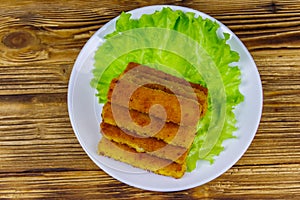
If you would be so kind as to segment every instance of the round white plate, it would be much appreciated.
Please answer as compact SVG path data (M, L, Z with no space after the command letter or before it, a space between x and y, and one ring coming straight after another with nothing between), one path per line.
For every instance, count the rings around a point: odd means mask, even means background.
M228 42L232 49L236 51L240 54L240 61L236 64L240 67L242 75L242 83L240 86L240 90L245 97L243 102L235 109L239 129L234 134L238 138L224 141L225 150L218 156L212 165L203 161L199 161L195 170L190 173L186 173L181 179L176 179L158 175L135 168L123 163L97 155L97 146L101 137L99 125L101 120L101 112L102 106L98 104L98 100L95 95L97 91L90 86L90 82L93 77L92 71L94 62L94 54L97 49L103 42L103 37L114 30L117 18L113 19L97 31L89 40L83 48L78 57L75 63L71 74L68 91L68 107L71 123L75 133L82 147L95 164L107 173L118 180L132 186L147 190L158 191L177 191L192 188L206 183L216 178L233 166L246 151L254 137L258 127L262 110L262 88L259 74L255 64L249 52L235 34L230 31L227 27L213 18L201 12L189 8L176 6L149 6L130 11L132 17L137 18L144 14L150 14L165 7L169 7L174 10L181 10L185 12L194 12L195 14L216 21L220 24L220 32L228 32L231 36Z

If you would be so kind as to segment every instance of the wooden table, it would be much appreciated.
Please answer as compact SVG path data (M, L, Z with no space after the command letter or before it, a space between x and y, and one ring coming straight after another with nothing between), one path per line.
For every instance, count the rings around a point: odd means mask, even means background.
M184 1L157 0L132 2L128 0L114 1L104 0L67 1L61 0L44 1L25 0L27 1L2 0L0 6L0 175L0 199L12 198L29 199L106 199L110 198L125 199L151 198L156 199L195 199L203 197L219 199L269 198L276 199L300 199L300 1L241 0L231 1L204 0ZM131 187L116 180L105 173L92 162L80 146L71 128L67 108L67 93L69 77L76 57L83 46L96 30L123 11L154 4L169 4L190 7L206 13L219 20L230 28L245 44L254 58L261 76L264 93L264 107L260 126L253 142L247 152L231 169L215 180L196 188L178 192L166 193L145 191Z

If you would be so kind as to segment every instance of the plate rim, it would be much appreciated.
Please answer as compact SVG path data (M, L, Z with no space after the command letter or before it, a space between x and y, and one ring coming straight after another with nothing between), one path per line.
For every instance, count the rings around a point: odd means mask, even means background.
M92 161L100 168L108 174L114 178L118 180L131 186L146 190L155 191L166 192L179 191L188 189L196 187L204 184L218 177L228 170L242 157L249 147L253 140L255 136L260 123L262 113L263 105L263 91L260 76L256 65L253 58L248 50L239 38L226 26L216 19L207 14L197 10L191 8L179 6L169 5L152 5L138 8L127 12L130 13L134 13L142 11L145 9L156 10L160 10L164 7L169 7L173 10L181 10L185 12L193 12L198 15L204 18L208 18L212 20L217 22L223 30L221 30L230 33L231 37L235 37L239 43L244 52L250 60L255 69L256 75L259 81L258 87L259 95L259 104L258 117L256 121L254 128L253 126L254 133L252 133L251 137L246 144L244 144L243 152L238 155L230 165L223 169L209 180L205 182L197 182L187 185L183 187L171 188L157 188L142 186L128 181L122 177L118 176L116 177L117 172L111 168L107 170L107 167L100 163L98 163L97 159L93 157L83 143L80 134L77 132L74 118L72 111L73 101L72 96L74 88L74 82L77 78L78 74L76 70L80 64L79 58L80 58L84 55L84 51L89 45L93 40L92 38L98 37L101 32L106 29L110 26L115 24L120 15L114 18L108 22L96 31L86 43L81 50L74 64L70 77L68 87L68 93L67 97L68 103L68 110L71 123L74 132L81 146Z

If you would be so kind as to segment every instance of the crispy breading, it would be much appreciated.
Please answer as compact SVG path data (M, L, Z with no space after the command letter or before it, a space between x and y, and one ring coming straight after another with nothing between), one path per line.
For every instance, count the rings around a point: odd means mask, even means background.
M114 116L118 116L118 127L125 128L130 131L138 135L146 137L153 137L163 141L170 144L183 147L188 149L193 141L194 137L195 137L196 127L179 127L177 124L169 122L164 122L164 126L155 134L153 136L154 129L161 123L160 119L153 117L150 119L149 115L133 110L129 110L130 115L132 120L137 125L130 123L130 119L127 118L126 112L128 112L128 109L124 107L118 105L114 105L116 108L113 114L112 109L110 103L106 103L103 108L102 112L102 116L103 122L116 126L117 125ZM146 124L147 125L151 123L153 125L148 127L150 128L145 128Z
M111 83L111 87L108 93L108 101L128 108L136 110L140 112L150 114L150 108L155 105L159 105L163 107L163 109L156 109L156 111L152 113L152 115L168 122L172 122L186 126L194 126L198 123L202 109L202 105L194 100L172 94L167 93L163 91L149 88L136 84L125 79L114 79ZM129 94L131 90L133 93ZM166 120L164 118L166 113Z
M111 82L108 94L108 102L103 106L102 113L101 132L103 136L99 143L98 150L99 154L124 162L136 167L154 172L158 174L169 176L176 178L180 178L184 175L186 168L186 158L195 136L199 119L204 116L207 110L207 99L208 93L207 88L197 84L187 82L183 79L170 75L158 70L134 63L129 63L124 72L114 79Z
M166 159L159 158L155 156L150 155L146 153L137 153L134 149L129 147L129 146L111 141L103 137L100 141L98 147L98 153L102 155L110 157L116 160L124 162L133 166L153 172L157 174L174 177L175 178L180 178L184 175L186 168L186 164L179 164Z
M163 80L167 80L171 82L173 83L171 84L178 83L181 87L185 85L187 81L186 81L182 78L181 78L165 73L162 71L151 68L147 66L132 62L129 62L127 66L123 73L119 76L121 77L122 76L129 71L137 67L142 66L141 70L139 70L138 75L141 75L146 74L151 75L151 78L149 79L154 79L152 78L157 77ZM207 97L208 91L209 90L205 87L199 84L194 84L196 83L189 82L189 83L196 91L194 92L198 92L202 91Z
M168 93L173 94L175 90L178 95L189 98L194 98L195 93L198 100L202 106L202 110L201 115L202 117L204 115L207 109L208 102L207 101L208 90L207 88L195 83L185 81L184 79L174 76L170 76L170 75L159 70L154 69L147 66L141 65L137 63L130 62L124 71L118 78L119 80L126 73L131 70L137 68L138 73L131 73L129 77L127 75L126 79L137 84L140 84L153 89L161 90ZM189 87L193 87L191 91ZM150 84L143 84L148 82ZM140 68L138 67L143 66Z
M152 155L162 158L171 160L177 163L182 164L184 163L188 153L188 149L181 147L170 145L162 141L152 137L141 137L127 130L121 129L116 126L112 126L103 122L101 124L101 131L102 135L108 139L118 143L125 144L134 149L138 152L145 152Z

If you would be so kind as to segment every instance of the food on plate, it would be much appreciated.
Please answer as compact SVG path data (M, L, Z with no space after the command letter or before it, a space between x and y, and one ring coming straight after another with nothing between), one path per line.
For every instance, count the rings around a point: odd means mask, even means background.
M151 171L157 174L178 178L182 177L186 169L186 166L157 157L146 153L137 153L134 149L120 143L114 142L103 137L99 143L99 148L102 154L133 165L136 167Z
M111 82L108 94L108 99L103 108L102 113L101 132L103 136L98 146L98 152L102 155L107 156L126 163L136 167L151 171L158 174L179 178L183 176L186 170L186 159L196 133L199 119L204 116L207 109L207 101L208 91L205 87L195 84L189 83L185 80L146 66L130 62L125 70L116 78ZM153 105L158 105L162 106L152 113L150 110Z
M187 123L184 125L192 125L198 122L197 114L200 108L201 116L203 116L207 107L207 89L196 84L192 84L177 77L168 75L166 73L146 67L140 68L139 64L130 62L120 77L130 70L136 70L135 74L133 72L126 76L126 79L121 80L116 78L112 80L108 93L108 101L111 101L113 91L116 84L122 82L119 86L118 91L118 98L115 99L114 103L124 106L128 105L128 98L126 98L127 92L125 91L134 91L130 98L130 109L137 110L143 113L147 113L153 104L157 104L164 107L167 115L167 122L171 121L178 124L181 123ZM184 122L181 119L180 104L182 104L189 110L185 110L186 113ZM145 78L144 83L139 81L141 77ZM160 117L161 113L157 111L157 117ZM197 93L197 101L193 98ZM149 75L147 78L143 77L144 74ZM171 94L174 90L177 95ZM147 82L150 80L151 84Z
M177 87L176 94L189 98L194 93L198 99L200 116L195 136L189 134L194 132L194 128L179 129L175 140L174 135L168 133L167 129L172 129L171 133L179 127L177 115L173 112L163 127L155 134L155 138L171 145L185 147L189 147L191 138L195 137L190 148L186 159L187 171L191 172L195 169L199 160L205 160L213 163L219 154L224 150L223 141L230 138L234 138L234 132L238 129L236 117L234 111L237 105L241 103L244 97L239 90L241 82L241 70L236 65L240 58L239 54L231 48L228 43L232 35L223 31L220 27L219 23L208 18L204 18L192 12L184 12L180 10L175 10L165 7L150 14L143 14L138 18L130 13L123 12L116 21L114 31L104 36L103 41L95 53L95 60L91 85L97 91L96 95L100 104L105 104L102 115L105 123L116 126L116 121L112 116L113 110L118 117L118 125L122 129L127 128L126 133L131 133L137 126L125 122L128 117L127 110L123 106L114 104L115 109L111 108L110 97L107 95L117 81L116 77L131 68L126 65L130 62L145 64L151 67L138 76L132 76L127 82L129 88L134 88L138 85L144 85L139 89L141 97L146 97L144 93L155 90L163 91L170 94ZM159 116L164 119L163 112L156 116L150 116L148 112L143 113L130 109L129 114L136 123L142 126L137 132L144 137L151 136L155 128L160 126ZM191 83L194 92L188 92L185 85L180 82L176 77L168 78L161 71L177 76ZM222 121L219 126L212 122L218 115L220 106L212 102L225 102L222 107L224 111L218 122ZM163 84L143 84L146 79L155 81L160 80ZM222 97L216 93L210 88L220 88L224 88ZM140 110L139 98L129 105ZM187 38L197 43L201 51L196 51ZM148 30L157 31L160 35L154 34L145 36ZM188 116L182 124L186 128L190 122ZM151 75L152 67L160 72L155 76ZM215 80L217 73L221 81L217 85ZM208 101L201 101L204 96L208 96ZM214 66L214 70L207 69L206 66ZM207 81L207 77L212 77L211 81ZM206 87L211 91L208 95ZM198 106L189 101L194 107ZM146 126L151 122L153 126ZM168 87L163 86L168 83ZM187 135L186 140L183 135Z
M186 147L190 146L190 143L194 136L195 128L186 126L184 129L179 129L179 125L171 122L166 122L162 128L154 135L152 134L155 130L155 126L156 128L162 121L158 118L152 117L152 120L148 114L139 112L135 110L129 110L130 116L131 116L132 120L136 122L140 126L135 126L131 122L129 125L126 113L128 110L126 107L115 105L116 109L114 113L118 116L118 127L125 128L129 131L134 131L138 132L141 136L148 137L152 136L169 144L175 145L177 146ZM105 123L116 126L115 118L114 120L110 102L106 103L103 108L102 113L102 119ZM146 129L145 126L151 122L154 125ZM178 139L174 140L175 135Z
M174 155L179 156L174 162L181 164L183 164L187 155L187 149L182 147L172 145L168 145L162 141L152 137L146 138L140 137L134 133L129 134L123 131L119 128L115 126L110 125L103 123L101 123L101 132L105 138L115 142L125 144L130 147L136 150L136 152L146 152L151 155L166 159L172 160L174 157Z

